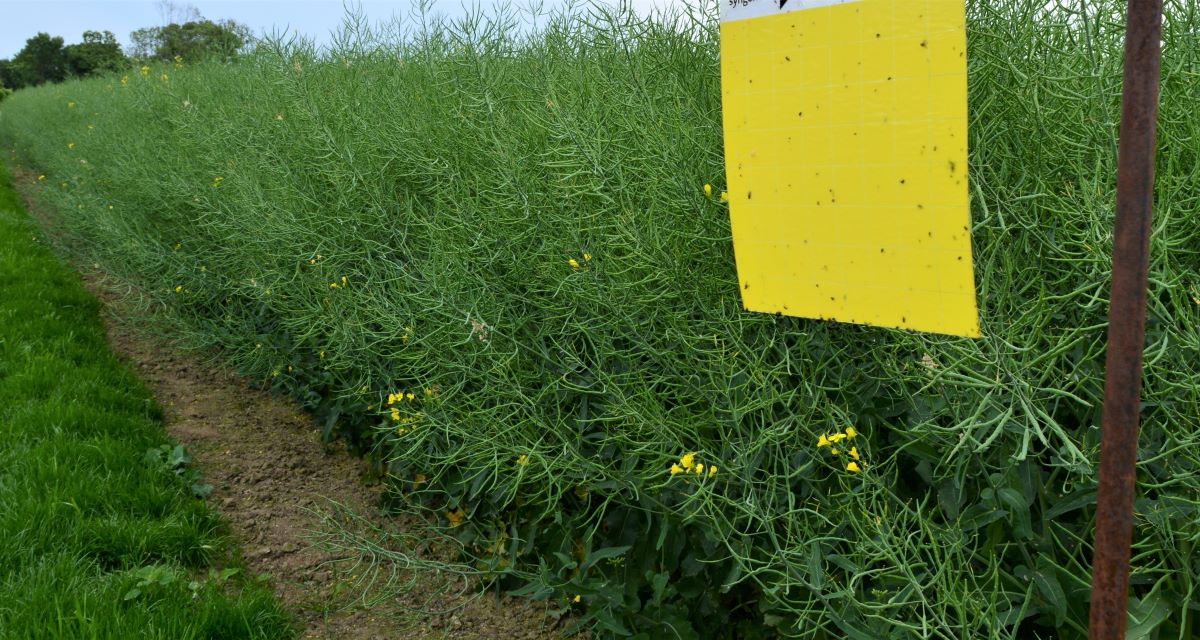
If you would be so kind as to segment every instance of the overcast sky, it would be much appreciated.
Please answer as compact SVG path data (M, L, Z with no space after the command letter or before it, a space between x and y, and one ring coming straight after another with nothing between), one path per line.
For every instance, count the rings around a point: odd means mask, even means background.
M63 37L66 44L80 42L85 30L113 32L123 46L129 46L129 33L138 28L162 25L172 20L164 20L163 3L156 0L0 0L0 58L10 58L23 48L26 40L40 32ZM206 18L214 20L233 19L252 28L257 33L286 29L314 38L320 45L328 42L329 33L340 25L344 12L342 0L174 0L177 6L193 6ZM387 1L379 0L362 0L361 5L364 13L373 21L388 21L394 14L406 15L413 6L412 0ZM498 0L433 0L434 11L451 17L464 15L464 6L477 6L486 10L497 4ZM627 0L641 11L657 6L683 6L700 0ZM560 6L567 0L541 0L547 8ZM528 6L528 0L510 0L513 6ZM612 5L619 0L592 0Z

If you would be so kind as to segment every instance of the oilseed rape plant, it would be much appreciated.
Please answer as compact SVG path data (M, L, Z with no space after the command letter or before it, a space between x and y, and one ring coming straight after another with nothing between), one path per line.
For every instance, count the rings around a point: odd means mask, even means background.
M349 29L330 48L266 39L245 59L131 71L129 84L98 78L22 90L0 102L0 139L31 170L30 192L86 256L171 311L172 329L199 347L216 347L238 370L303 403L326 438L344 438L389 482L388 506L428 515L480 581L549 601L602 637L992 638L1073 637L1085 630L1102 383L1122 32L1112 24L1119 2L968 1L972 235L984 337L974 341L744 311L725 204L717 3L675 20L612 10L542 16L522 26L503 16L462 22L414 21L407 30ZM1133 557L1153 559L1137 567L1130 600L1159 637L1195 637L1195 514L1200 512L1200 290L1200 168L1194 70L1200 68L1200 14L1176 1L1165 24L1160 166L1152 251L1139 498ZM377 563L368 546L346 545L343 555Z

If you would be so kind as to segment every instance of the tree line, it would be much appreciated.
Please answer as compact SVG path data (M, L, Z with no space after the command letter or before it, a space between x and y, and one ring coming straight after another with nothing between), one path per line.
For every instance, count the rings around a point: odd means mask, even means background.
M127 55L111 31L84 31L81 42L65 45L62 37L39 33L26 41L26 46L11 59L0 59L0 98L6 90L14 90L77 77L85 77L114 72L151 60L172 61L178 58L190 61L209 59L232 60L252 41L252 31L247 27L231 20L215 21L198 18L181 24L171 23L164 26L139 29L131 34L132 45Z

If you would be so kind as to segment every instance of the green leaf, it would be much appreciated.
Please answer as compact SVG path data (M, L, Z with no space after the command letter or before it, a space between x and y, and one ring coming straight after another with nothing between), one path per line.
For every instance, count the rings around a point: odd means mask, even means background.
M168 463L172 468L177 470L184 466L190 462L190 457L187 453L183 445L176 445L169 455Z
M1141 601L1135 598L1129 598L1126 640L1149 640L1154 632L1171 614L1173 607L1159 592L1153 592Z
M586 554L581 566L581 570L586 570L602 560L624 556L632 546L625 546L603 548Z
M1046 511L1045 515L1045 519L1053 519L1064 514L1096 503L1096 487L1093 486L1080 489L1058 499L1055 505Z
M808 568L810 586L819 591L823 588L824 569L823 568L822 553L818 542L814 541L809 544Z
M1047 570L1040 567L1038 571L1032 572L1031 577L1040 594L1049 606L1049 611L1053 613L1055 621L1055 626L1061 628L1066 618L1067 612L1067 598L1059 582L1052 569Z

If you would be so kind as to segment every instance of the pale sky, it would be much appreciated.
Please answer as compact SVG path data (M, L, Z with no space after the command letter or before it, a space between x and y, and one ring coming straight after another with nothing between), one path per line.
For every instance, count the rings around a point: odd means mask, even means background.
M83 31L112 31L124 48L130 44L129 35L134 29L165 24L162 3L155 0L0 0L0 59L10 58L23 48L26 40L40 32L63 37L66 44L81 42ZM232 19L250 27L258 34L287 29L314 39L319 44L327 44L330 32L339 28L344 14L343 0L173 0L177 6L193 6L208 20ZM362 0L361 5L364 14L374 22L387 21L394 15L406 16L414 6L412 0L387 1L381 0ZM432 0L434 12L453 17L465 15L466 7L479 7L485 11L505 2L499 0ZM627 0L642 13L654 7L684 7L704 0ZM562 6L568 0L540 0L546 9ZM515 7L528 6L529 0L510 0L507 4ZM613 5L620 0L589 0Z

